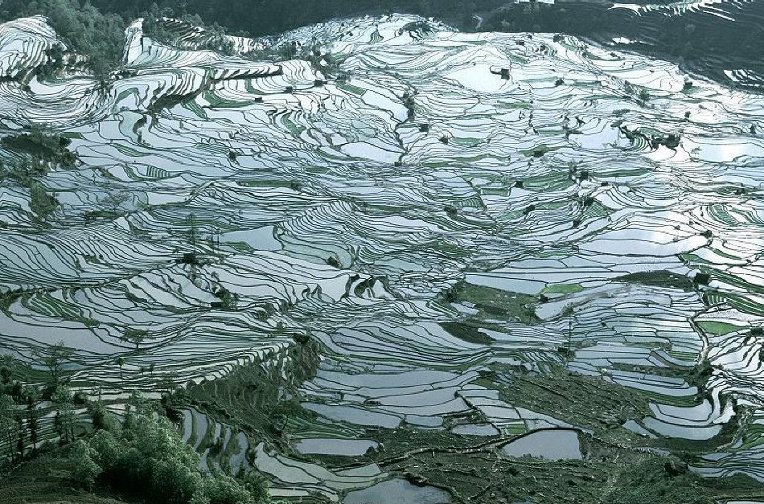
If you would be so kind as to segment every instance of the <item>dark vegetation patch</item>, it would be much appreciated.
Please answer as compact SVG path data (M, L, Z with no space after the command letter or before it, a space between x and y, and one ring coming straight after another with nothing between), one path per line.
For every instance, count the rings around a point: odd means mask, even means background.
M632 273L618 278L616 280L650 286L655 286L659 287L680 289L684 291L689 292L694 290L694 284L692 280L686 276L677 274L664 270L657 270L659 271L641 272Z
M649 401L644 395L637 391L596 377L569 373L561 368L555 368L544 374L518 373L508 378L509 384L499 386L500 397L510 404L548 415L578 426L592 429L600 438L615 441L634 439L634 435L620 427L629 419L640 419L650 414Z
M39 159L16 159L8 161L0 161L0 181L5 180L12 180L25 187L30 187L38 179L46 175L49 170L49 164Z
M91 400L82 392L72 393L66 385L72 373L67 367L73 353L61 343L35 353L36 366L32 367L10 357L0 358L0 443L6 451L0 454L0 502L17 503L26 502L119 504L124 501L171 504L257 504L269 502L265 482L256 470L236 478L221 473L203 474L199 471L200 456L182 440L177 427L163 414L159 402L146 400L133 393L121 418L114 417L100 400ZM41 439L38 430L43 416L53 416L53 428L58 437ZM86 410L91 422L83 422L79 409Z
M753 497L763 494L761 485L748 477L738 476L722 479L704 478L688 471L687 464L678 459L608 444L579 433L585 453L585 459L581 461L546 461L529 457L513 458L501 456L496 452L510 439L506 438L494 439L470 446L448 445L446 440L392 458L377 460L381 467L417 483L446 489L452 494L454 502L479 502L502 503L529 502L593 502L617 504L635 504L660 502L667 504L713 504L726 501L730 496Z
M273 35L295 28L335 18L369 14L413 13L428 17L434 17L465 26L475 26L474 13L486 11L505 5L505 0L477 0L473 1L455 0L284 0L236 0L229 2L222 9L218 3L202 0L136 0L129 2L114 0L92 0L93 4L104 11L118 13L127 19L135 18L151 9L152 4L156 4L159 11L177 16L188 15L198 15L208 23L217 23L234 32L244 31L254 36Z
M77 155L68 149L71 140L63 136L47 133L38 129L31 129L30 131L19 134L11 135L3 137L0 141L3 147L19 154L31 156L36 159L62 165L68 168L74 167L77 160Z
M223 475L204 476L199 471L199 455L182 440L175 426L165 417L157 415L149 409L144 411L128 410L121 426L114 430L101 429L87 439L80 439L71 446L71 456L76 464L70 476L81 488L90 489L98 482L121 493L154 502L173 504L199 503L214 504L253 504L267 501L267 491L255 471L251 477L239 480Z
M0 162L0 183L4 180L12 180L29 190L30 199L29 206L39 220L44 221L56 210L59 204L54 195L50 194L46 188L40 181L53 166L75 167L78 158L75 153L67 149L70 142L68 138L48 133L38 129L32 129L28 132L5 136L0 141L0 146L15 155Z
M124 46L124 32L127 22L120 15L112 13L104 14L92 3L75 0L4 0L0 6L0 21L41 14L46 16L57 33L72 50L89 57L88 66L98 76L103 77L119 66ZM49 68L45 71L54 73L63 67L63 58L53 58L57 63L58 67Z
M632 146L639 141L643 141L653 149L657 149L661 145L665 146L671 149L676 149L679 145L681 139L679 135L671 133L667 134L653 131L644 132L639 128L632 130L616 122L617 127L626 138L630 140ZM639 101L644 99L644 95L640 93Z
M485 345L489 345L495 340L479 330L481 328L462 322L445 322L440 325L450 334L464 341L471 343Z
M71 475L76 468L77 461L70 456L70 449L56 449L26 461L10 472L0 474L0 502L7 504L26 504L30 503L51 504L122 504L129 502L117 497L107 489L99 487L94 488L92 492L74 487Z
M444 294L444 298L448 303L465 302L473 304L476 309L480 310L479 314L474 317L478 319L491 319L500 318L517 321L526 324L537 324L539 320L535 313L535 306L540 301L538 297L498 289L470 284L464 281L460 281Z
M199 471L200 456L182 440L177 428L158 408L159 404L133 394L121 419L117 420L100 400L89 400L82 392L72 393L65 384L68 374L63 368L69 353L63 345L56 345L35 356L49 371L43 375L43 386L21 380L40 377L40 372L9 357L0 360L0 443L8 451L0 454L0 502L118 503L124 500L168 504L256 504L268 502L267 488L257 470L236 478L221 473L203 474ZM56 439L40 439L38 429L43 415L52 415ZM83 422L76 410L85 408L92 422ZM49 399L51 403L39 403L43 399Z
M301 408L297 389L300 384L314 375L318 362L318 346L317 341L298 333L295 337L297 344L288 351L286 370L270 366L267 370L258 365L240 366L223 378L194 385L165 397L165 406L171 411L177 411L180 407L190 404L212 415L229 424L237 426L255 439L262 439L280 445L283 450L287 445L285 435L291 422L306 415L312 418L313 414ZM282 376L282 372L289 378L285 381Z
M148 107L148 111L153 114L158 114L164 109L170 109L174 107L194 100L197 95L201 92L201 90L193 93L178 95L164 95L152 101Z
M40 220L45 220L55 211L59 204L58 200L52 195L47 192L43 185L35 181L30 187L30 208L37 216Z

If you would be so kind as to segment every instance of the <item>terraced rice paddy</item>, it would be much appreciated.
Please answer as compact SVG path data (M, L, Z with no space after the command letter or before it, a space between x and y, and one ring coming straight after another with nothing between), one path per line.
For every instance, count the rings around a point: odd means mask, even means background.
M374 457L386 437L438 433L481 443L528 434L501 446L506 457L527 455L566 460L587 459L585 436L611 437L633 446L695 449L694 471L711 477L742 473L764 481L761 326L764 321L764 207L761 203L764 98L684 75L672 64L602 49L564 35L464 34L408 16L335 22L297 30L278 41L238 41L244 50L270 43L323 41L349 78L336 80L302 60L272 62L164 46L142 35L140 20L128 29L123 76L103 84L75 73L63 80L0 81L0 129L7 136L29 126L45 126L67 137L80 160L76 168L57 167L40 180L61 204L44 222L30 207L30 190L8 179L0 187L0 350L31 362L36 351L60 341L73 350L74 385L118 403L130 393L222 379L240 364L256 364L278 375L288 369L291 349L307 338L320 344L317 367L298 389L299 416L286 419L287 441L281 445L250 438L238 428L193 407L183 411L184 438L203 454L203 465L248 470L253 464L270 478L272 495L362 502L395 493L404 502L443 502L445 489L411 485ZM0 75L14 79L42 64L56 36L38 17L0 25ZM127 330L145 331L145 339L134 345ZM6 162L20 154L5 149Z

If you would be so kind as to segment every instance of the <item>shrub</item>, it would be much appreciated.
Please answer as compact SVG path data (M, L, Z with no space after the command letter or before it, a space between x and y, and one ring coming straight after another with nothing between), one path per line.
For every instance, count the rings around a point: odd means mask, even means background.
M76 446L75 454L78 461L85 465L76 478L84 487L98 479L118 490L135 495L148 501L172 504L254 504L268 498L262 481L253 477L243 483L224 475L204 476L198 471L199 457L190 446L184 443L175 428L167 418L151 413L129 412L121 431L98 430L84 446Z
M96 479L103 469L93 460L94 451L84 440L78 440L72 447L71 461L74 465L74 469L71 473L71 477L77 485L85 489L90 490L94 486Z
M242 484L230 477L226 476L219 476L215 478L203 478L201 486L193 498L203 502L208 502L211 504L254 504L255 501L250 493Z
M111 431L116 430L116 423L113 417L109 412L101 401L97 401L88 403L88 409L93 423L93 427L97 430L106 430Z

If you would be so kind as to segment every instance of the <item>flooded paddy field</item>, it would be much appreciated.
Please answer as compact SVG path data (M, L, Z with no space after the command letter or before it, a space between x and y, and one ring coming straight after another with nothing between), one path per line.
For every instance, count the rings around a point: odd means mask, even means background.
M64 137L75 165L56 164L38 181L59 205L43 213L37 187L9 177L0 181L0 350L27 362L58 341L75 352L66 364L76 389L105 398L116 412L135 390L155 398L173 389L184 439L200 453L204 470L259 471L269 479L272 495L299 502L433 502L715 502L764 496L762 344L764 337L763 222L764 97L688 76L675 65L552 34L466 34L411 16L344 20L300 29L273 41L235 40L241 54L230 56L194 49L195 30L181 48L158 44L142 34L140 20L128 28L124 72L107 83L73 73L66 78L44 79L34 73L57 37L40 17L0 24L0 132L9 139L39 126ZM303 60L271 61L242 55L259 44L293 42L309 47L316 40L340 62L336 73ZM29 154L5 141L0 153L7 166Z
M560 32L582 37L603 45L674 61L686 70L704 75L727 85L761 91L764 77L764 66L758 54L760 50L764 15L764 6L761 2L746 0L637 0L622 2L603 2L595 0L573 0L565 1L513 2L476 16L469 28L481 31L507 31Z

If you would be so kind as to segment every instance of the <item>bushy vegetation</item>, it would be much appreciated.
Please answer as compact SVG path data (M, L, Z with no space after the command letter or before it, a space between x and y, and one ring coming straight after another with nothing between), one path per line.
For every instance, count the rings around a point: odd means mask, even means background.
M68 138L48 133L35 128L20 134L4 136L0 141L0 146L16 155L11 158L0 162L0 181L5 179L14 181L29 190L30 199L29 206L39 220L46 220L57 208L59 203L40 181L48 172L52 166L75 167L78 159L75 153L67 148L70 143Z
M9 357L1 357L0 362L0 444L6 445L7 451L0 454L0 468L2 468L4 460L12 463L20 459L29 448L36 450L39 437L39 415L35 405L41 396L36 388L25 385L20 377L26 372L18 362Z
M38 363L49 369L47 373L37 371L11 358L0 358L0 444L5 450L0 456L0 471L9 461L14 468L20 461L46 459L70 475L64 484L70 487L73 483L85 493L97 490L101 493L118 494L145 502L169 504L257 504L269 501L265 480L255 471L238 478L219 473L205 474L199 471L200 456L183 441L175 425L156 409L158 405L135 395L131 398L121 419L116 418L100 400L90 400L81 392L74 393L65 384L67 380L62 369L71 355L63 345L54 345L53 349L37 354ZM48 411L54 414L53 425L60 447L56 447L49 439L39 445L39 400L44 397L51 400ZM44 389L23 383L24 376L38 380L43 377ZM81 420L82 412L86 410L92 420L91 426ZM0 482L7 476L0 473Z
M4 148L15 153L17 157L4 161L0 161L0 180L7 179L12 180L29 189L31 198L30 206L39 217L45 218L57 208L57 202L54 197L50 196L39 182L40 178L46 175L52 165L59 165L70 168L75 166L77 159L77 155L67 149L70 142L67 138L49 134L37 129L33 129L25 133L3 137L0 141L0 145Z
M77 160L76 154L67 148L71 142L68 138L54 134L49 133L37 128L33 128L28 131L18 134L5 136L0 140L0 144L5 148L18 153L29 155L38 160L60 164L69 168L74 167Z
M198 471L199 457L190 446L183 442L175 427L164 417L150 411L128 411L121 428L99 429L90 439L80 439L74 444L72 454L76 469L72 474L73 479L84 488L91 489L99 482L125 494L130 494L149 501L171 504L253 504L267 501L267 493L261 479L254 473L243 479L237 479L224 475L203 475Z
M124 47L124 32L127 22L117 13L104 14L91 3L78 0L4 0L0 6L0 19L7 20L25 16L40 15L46 16L57 33L72 50L89 57L89 66L96 75L104 77L119 65Z

